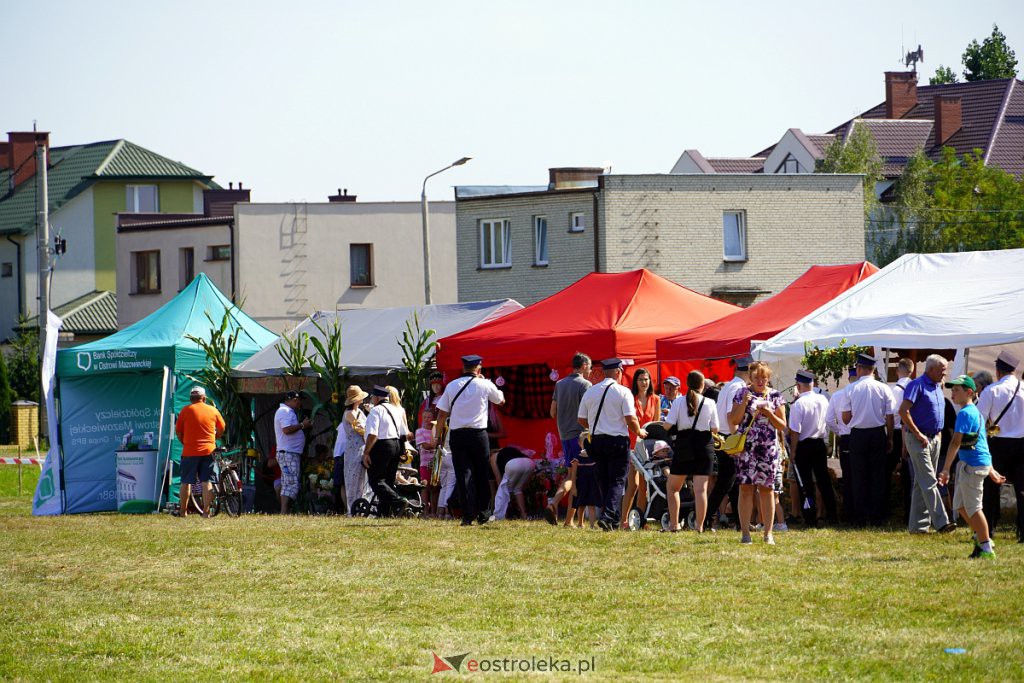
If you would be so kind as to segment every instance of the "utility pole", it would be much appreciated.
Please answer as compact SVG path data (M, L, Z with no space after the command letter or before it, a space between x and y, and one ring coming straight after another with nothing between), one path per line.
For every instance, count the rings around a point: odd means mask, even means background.
M48 222L48 190L46 156L46 146L37 143L36 156L37 196L38 200L37 215L37 266L39 281L39 291L37 311L37 317L39 333L39 348L40 370L43 365L45 350L49 305L49 292L51 267ZM46 387L42 386L42 373L40 373L40 400L45 395Z

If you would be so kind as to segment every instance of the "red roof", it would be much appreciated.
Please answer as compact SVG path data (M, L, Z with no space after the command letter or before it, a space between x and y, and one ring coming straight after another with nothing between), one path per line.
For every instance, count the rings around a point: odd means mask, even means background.
M592 273L561 291L519 311L440 340L437 361L438 367L445 372L460 369L462 355L477 354L483 356L485 365L493 367L544 363L553 368L567 368L574 352L585 352L596 360L612 357L631 359L637 365L653 363L655 358L655 341L677 330L703 324L741 310L735 306L700 294L646 270L640 270L614 274Z
M765 340L780 332L878 270L876 266L867 261L855 264L828 266L814 266L779 293L759 303L715 321L657 340L657 356L660 361L685 361L737 357L749 354L751 340Z

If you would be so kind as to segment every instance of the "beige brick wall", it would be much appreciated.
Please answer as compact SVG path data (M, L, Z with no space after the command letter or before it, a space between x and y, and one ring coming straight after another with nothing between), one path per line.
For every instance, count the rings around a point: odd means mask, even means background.
M501 198L463 199L456 203L456 231L459 301L474 301L509 297L527 305L556 292L594 270L594 190L565 190L557 192ZM480 221L489 219L507 219L511 221L511 268L481 269L480 240ZM534 218L540 215L546 216L548 223L548 266L535 266ZM581 212L585 214L586 227L583 232L569 233L569 217L572 212Z

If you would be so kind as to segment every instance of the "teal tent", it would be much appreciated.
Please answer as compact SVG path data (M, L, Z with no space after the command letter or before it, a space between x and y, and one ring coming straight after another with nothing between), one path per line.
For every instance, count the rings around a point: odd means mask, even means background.
M210 317L219 326L226 310L231 312L231 330L240 329L232 363L238 364L278 338L232 304L204 274L199 274L186 289L150 316L104 339L58 351L56 367L59 431L62 458L60 478L65 513L116 511L116 449L129 429L137 441L147 432L152 432L159 452L177 462L180 457L180 443L171 437L171 417L188 404L190 387L196 382L188 377L207 364L205 352L186 335L209 339L211 328Z

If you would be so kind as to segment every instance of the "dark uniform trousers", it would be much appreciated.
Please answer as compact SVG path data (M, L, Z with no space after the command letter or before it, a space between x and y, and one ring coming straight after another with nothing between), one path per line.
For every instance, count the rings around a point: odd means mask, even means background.
M872 428L852 428L850 438L850 452L849 456L852 492L854 503L854 524L860 526L868 524L879 526L885 523L885 497L888 491L885 475L886 470L887 440L885 426Z
M1018 540L1024 541L1024 438L989 437L988 442L994 469L1006 477L1008 482L1012 483L1015 492L1017 509L1016 530ZM986 478L984 482L983 509L990 530L994 530L1000 518L1000 486Z
M589 455L595 460L602 499L602 507L601 518L617 529L620 516L619 508L623 497L625 477L627 473L629 441L628 437L598 434L592 437Z
M853 479L850 460L850 435L840 435L838 439L839 457L842 474L843 519L846 523L853 524L856 517L856 508L853 491L852 483Z
M900 470L902 463L902 429L895 429L893 433L893 450L887 455L886 462L887 467L886 474L886 491L885 506L886 519L890 517L892 505L892 487L896 472ZM909 514L910 486L903 483L901 474L900 500L904 503L905 514Z
M489 468L489 443L486 429L462 428L451 430L450 443L452 461L456 476L455 491L462 507L462 520L470 522L476 520L484 514L490 498L490 489L487 475Z
M815 483L821 492L821 496L826 512L826 519L830 522L835 522L837 518L836 499L827 465L827 451L824 439L820 438L810 438L799 442L796 458L796 464L804 489L805 496L816 502L815 489ZM803 512L806 524L811 527L816 524L817 507L813 503L808 507L804 507Z
M705 523L706 528L710 528L724 499L728 496L732 504L734 518L738 511L737 500L737 494L735 490L736 472L734 458L722 452L716 452L718 468L715 483L708 497L707 517Z
M399 463L401 450L399 438L377 440L370 452L370 466L368 470L368 483L378 499L378 505L381 516L390 516L405 506L406 500L393 488Z

